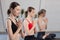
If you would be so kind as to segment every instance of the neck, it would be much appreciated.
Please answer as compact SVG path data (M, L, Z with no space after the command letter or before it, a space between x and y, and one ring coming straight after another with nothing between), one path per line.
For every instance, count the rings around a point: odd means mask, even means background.
M41 16L39 16L39 18L44 18Z
M32 20L32 17L29 15L27 16L29 20Z
M10 16L12 19L16 19L16 17L12 14L10 14Z

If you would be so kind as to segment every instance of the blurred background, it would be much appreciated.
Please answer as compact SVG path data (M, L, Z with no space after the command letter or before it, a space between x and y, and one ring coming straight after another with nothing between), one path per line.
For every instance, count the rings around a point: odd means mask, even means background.
M40 9L46 9L47 11L46 16L48 19L48 26L47 30L48 32L52 32L56 34L56 38L60 38L60 0L0 0L0 40L7 40L7 35L8 37L6 30L6 23L7 15L7 11L9 7L10 3L14 1L19 3L21 6L21 8L25 10L26 12L26 9L30 6L34 7L36 10L36 15L37 13ZM20 14L20 18L23 19L24 17L25 16L21 16ZM23 40L22 37L21 40ZM37 29L38 31L38 28Z

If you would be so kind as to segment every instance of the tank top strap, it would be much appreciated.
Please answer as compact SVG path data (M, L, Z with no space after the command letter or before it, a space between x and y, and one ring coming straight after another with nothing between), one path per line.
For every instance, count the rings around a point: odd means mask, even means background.
M9 18L6 19L8 19L12 22L13 21Z
M8 19L12 22L13 22L10 18L6 18ZM15 18L16 22L18 21L16 20Z
M28 23L30 23L28 19L26 19Z

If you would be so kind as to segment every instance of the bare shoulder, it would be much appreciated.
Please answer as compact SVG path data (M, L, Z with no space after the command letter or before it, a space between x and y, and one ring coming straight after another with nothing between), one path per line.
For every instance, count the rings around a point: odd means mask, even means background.
M28 23L26 19L25 19L23 23Z
M11 26L11 20L9 19L7 19L6 23L7 21L7 25L10 24Z
M9 19L6 20L6 25L7 29L11 27L11 20Z
M23 23L23 24L25 28L28 24L27 20L25 19Z

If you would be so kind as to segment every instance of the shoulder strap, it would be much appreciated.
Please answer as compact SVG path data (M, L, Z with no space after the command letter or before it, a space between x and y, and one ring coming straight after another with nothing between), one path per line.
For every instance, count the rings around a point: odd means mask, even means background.
M26 19L29 23L30 23L28 19Z
M8 20L13 21L9 18L6 19L10 19Z
M8 20L13 21L9 18L6 19L10 19ZM15 18L16 22L18 21L16 20Z

